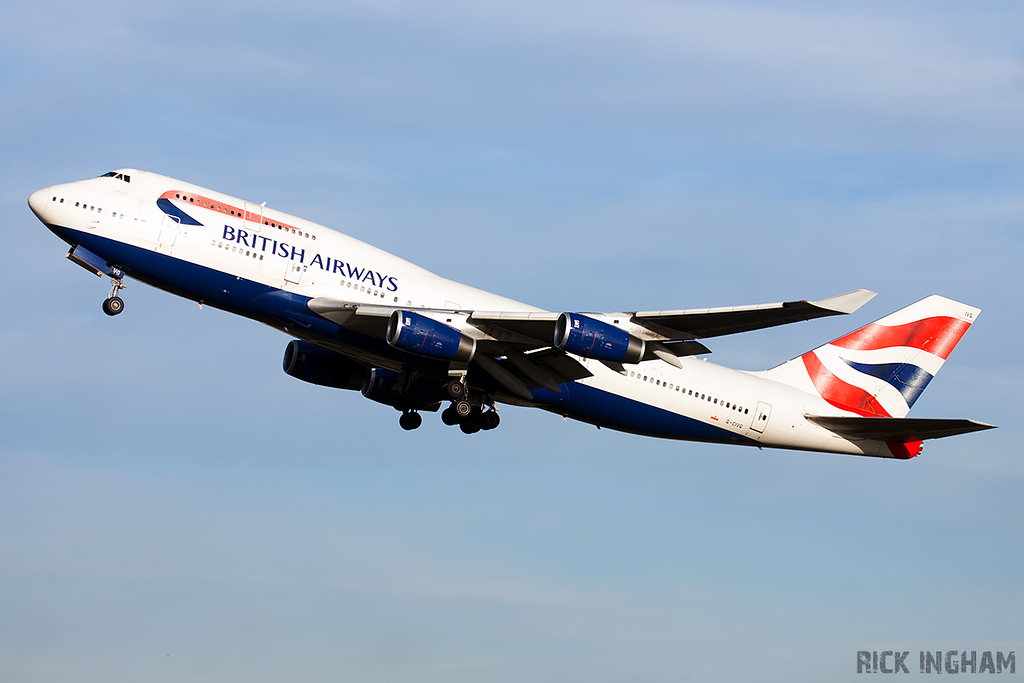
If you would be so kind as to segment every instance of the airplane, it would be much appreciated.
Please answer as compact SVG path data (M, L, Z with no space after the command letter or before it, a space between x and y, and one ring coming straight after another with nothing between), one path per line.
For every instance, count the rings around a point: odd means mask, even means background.
M121 314L126 277L188 299L264 323L293 337L284 352L284 372L304 382L352 391L401 411L400 426L409 431L422 425L422 412L440 412L441 421L470 434L499 426L498 404L534 407L602 428L668 439L904 459L919 455L924 440L990 429L993 425L966 419L907 418L907 413L981 311L935 294L773 368L756 372L735 370L707 362L707 339L828 316L854 313L876 294L863 289L824 299L720 308L619 312L551 312L449 280L352 237L266 206L151 172L125 168L90 179L42 188L29 196L29 208L46 227L70 246L67 259L112 283L102 310L110 316Z

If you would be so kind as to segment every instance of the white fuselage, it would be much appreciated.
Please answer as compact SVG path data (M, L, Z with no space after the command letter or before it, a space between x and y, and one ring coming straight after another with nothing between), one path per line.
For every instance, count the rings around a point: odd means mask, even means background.
M191 299L249 316L248 302L259 291L283 291L310 298L325 297L361 304L408 309L537 312L543 310L441 277L401 258L316 223L182 181L133 169L122 169L116 176L52 186L33 195L30 204L42 221L65 241L85 248L124 268L127 274ZM691 356L680 359L681 369L657 359L627 366L624 375L601 362L573 356L593 375L568 384L562 394L539 398L534 405L601 426L650 436L855 454L890 455L884 442L846 439L805 419L804 415L849 415L817 396L751 373L729 369Z

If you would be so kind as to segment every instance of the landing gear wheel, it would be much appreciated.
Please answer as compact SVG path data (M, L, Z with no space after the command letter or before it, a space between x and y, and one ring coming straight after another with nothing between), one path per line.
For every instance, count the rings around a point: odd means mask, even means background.
M472 405L466 400L453 401L452 408L460 420L463 420L470 415L473 409Z
M481 414L480 419L480 425L482 430L491 430L497 427L500 422L500 418L497 412L492 409Z
M459 426L462 432L466 434L472 434L482 430L478 419L472 418L462 421Z
M446 386L446 392L451 399L456 400L463 398L466 393L466 386L459 380L450 380Z
M115 316L121 313L124 309L124 302L120 297L116 296L104 300L102 307L104 313L109 316Z
M448 426L453 426L459 423L460 419L453 407L450 407L441 412L441 419L444 424Z
M409 431L414 430L421 426L422 422L422 417L416 412L411 411L402 414L399 421L400 425L404 430Z

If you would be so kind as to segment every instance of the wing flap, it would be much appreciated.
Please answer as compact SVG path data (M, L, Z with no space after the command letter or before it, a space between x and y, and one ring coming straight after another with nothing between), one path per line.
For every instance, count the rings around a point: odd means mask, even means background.
M993 425L967 419L868 417L805 415L807 419L845 437L904 443L951 436L995 428Z
M553 341L555 327L559 314L550 312L473 312L469 318L469 322L484 329L495 327L505 330L520 338L524 338L534 341L537 346L550 346Z

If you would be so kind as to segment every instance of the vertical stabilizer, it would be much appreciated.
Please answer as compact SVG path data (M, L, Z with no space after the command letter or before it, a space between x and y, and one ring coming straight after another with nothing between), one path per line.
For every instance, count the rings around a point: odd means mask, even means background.
M766 372L767 378L819 395L835 407L864 416L904 417L979 314L979 309L937 295L933 295Z

